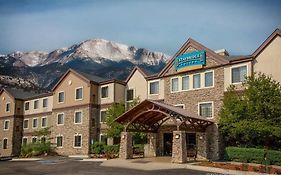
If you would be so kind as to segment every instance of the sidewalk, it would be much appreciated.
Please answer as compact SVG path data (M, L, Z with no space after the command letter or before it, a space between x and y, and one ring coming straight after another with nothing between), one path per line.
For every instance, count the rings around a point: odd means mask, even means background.
M188 169L201 171L205 171L215 173L217 173L235 175L239 174L240 175L262 175L266 173L259 173L242 171L230 170L223 169L219 168L207 167L193 165L189 163L185 164L174 164L169 162L161 161L152 161L152 159L148 158L144 158L142 159L130 159L126 160L122 159L113 159L105 161L101 164L101 166L108 167L114 167L131 169L144 170L155 170L176 169Z

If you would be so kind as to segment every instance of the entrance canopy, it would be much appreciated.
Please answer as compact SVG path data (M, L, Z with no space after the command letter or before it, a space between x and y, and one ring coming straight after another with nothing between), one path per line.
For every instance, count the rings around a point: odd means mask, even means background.
M173 124L177 126L177 130L194 131L202 132L205 131L206 127L214 123L213 121L197 115L193 114L186 110L181 108L169 105L164 103L151 100L145 100L139 104L122 115L115 120L116 121L124 125L125 125L125 131L138 132L157 132L161 125L170 119L172 125Z

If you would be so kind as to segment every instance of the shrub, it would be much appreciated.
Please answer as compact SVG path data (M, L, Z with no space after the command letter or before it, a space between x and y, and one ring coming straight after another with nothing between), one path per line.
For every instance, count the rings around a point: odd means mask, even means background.
M43 143L39 143L39 142L37 143L31 143L24 145L22 145L21 152L21 157L27 157L38 156L42 155L46 153L50 153L52 151L51 148L51 143L49 142Z
M268 159L264 160L265 149L249 148L229 147L227 147L225 153L225 160L232 161L242 162L247 163L256 163L269 165L270 164L281 165L281 151L273 150L268 150L267 157L267 158Z
M118 145L107 145L105 148L105 152L111 154L118 154L119 152L119 150L120 146Z
M106 146L104 142L95 142L91 147L91 152L95 154L101 154L105 153L105 148Z

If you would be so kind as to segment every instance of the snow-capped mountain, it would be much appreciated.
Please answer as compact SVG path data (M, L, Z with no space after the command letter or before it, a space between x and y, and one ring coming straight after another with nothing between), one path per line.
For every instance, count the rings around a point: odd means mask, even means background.
M90 39L92 40L87 40L79 44L76 44L68 48L63 48L57 49L49 53L39 51L23 52L18 51L7 55L0 55L0 76L3 75L18 77L29 80L35 84L48 89L67 69L71 68L106 78L110 78L125 79L134 66L137 65L150 70L153 72L158 72L166 63L169 58L169 56L160 52L155 52L142 48L139 49L133 46L129 46L122 44L102 39Z

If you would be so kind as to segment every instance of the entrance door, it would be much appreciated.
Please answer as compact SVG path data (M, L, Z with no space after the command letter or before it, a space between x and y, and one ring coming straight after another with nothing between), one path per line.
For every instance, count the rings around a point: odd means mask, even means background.
M164 155L167 156L171 156L172 154L172 147L173 133L164 133L164 141L163 139L164 143Z
M186 133L186 140L187 152L187 156L190 157L195 157L196 159L197 153L196 138L196 133Z

